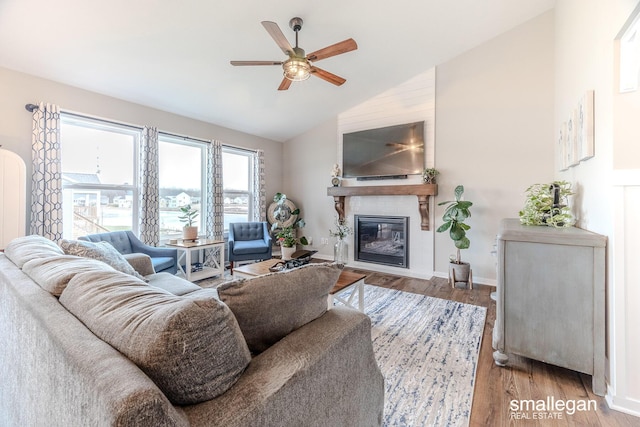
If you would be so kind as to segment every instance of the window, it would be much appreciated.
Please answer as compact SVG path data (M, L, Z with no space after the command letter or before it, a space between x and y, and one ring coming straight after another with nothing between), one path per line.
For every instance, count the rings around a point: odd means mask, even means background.
M160 206L160 240L180 237L184 223L177 218L181 215L180 207L189 205L200 213L196 220L200 235L204 233L204 222L203 205L205 198L206 144L202 142L160 134L159 139L159 184Z
M138 154L142 133L140 128L65 113L61 114L61 150L63 197L63 237L74 239L87 234L124 230L131 230L138 234ZM189 205L199 211L197 222L200 234L204 234L206 194L206 162L207 142L160 133L158 138L159 166L159 191L160 241L180 237L184 223L177 218L181 215L180 207ZM222 153L223 171L224 229L228 230L229 222L253 221L253 197L254 189L253 168L255 152L241 149L223 146Z
M253 158L256 152L229 147L223 147L222 153L223 171L224 226L224 230L227 231L230 223L237 222L245 222L253 220L253 195L254 191L253 168Z
M87 234L121 230L137 229L137 187L136 162L140 133L139 129L66 114L61 114L61 158L63 197L63 237L73 239Z

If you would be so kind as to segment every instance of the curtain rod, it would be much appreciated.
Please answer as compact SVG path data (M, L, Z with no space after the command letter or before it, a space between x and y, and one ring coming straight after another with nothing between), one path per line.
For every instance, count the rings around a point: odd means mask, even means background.
M122 126L126 126L137 129L142 129L142 126L121 122L117 122L110 120L73 112L65 110L61 110L66 114L88 119L99 120L108 123ZM169 136L179 138L186 140L193 140L209 144L212 141L199 138L182 135L160 130L157 131L160 133ZM223 146L235 149L254 153L258 151L258 149L253 149L222 143ZM25 109L31 113L39 108L39 106L35 104L30 103L25 105Z

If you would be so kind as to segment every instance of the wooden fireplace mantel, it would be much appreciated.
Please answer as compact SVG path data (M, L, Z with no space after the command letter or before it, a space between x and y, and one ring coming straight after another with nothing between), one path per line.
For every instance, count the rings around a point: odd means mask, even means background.
M429 230L429 200L430 196L436 196L438 188L437 184L415 184L411 185L391 185L375 186L327 187L327 195L333 196L335 209L338 214L340 219L344 220L345 197L354 196L387 196L414 195L418 197L419 209L421 217L421 230Z

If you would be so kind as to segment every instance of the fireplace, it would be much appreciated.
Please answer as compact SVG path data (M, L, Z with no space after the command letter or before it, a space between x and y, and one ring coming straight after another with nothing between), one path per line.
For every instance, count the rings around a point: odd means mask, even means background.
M355 234L354 260L407 268L409 268L408 256L409 252L408 217L357 215L354 216Z

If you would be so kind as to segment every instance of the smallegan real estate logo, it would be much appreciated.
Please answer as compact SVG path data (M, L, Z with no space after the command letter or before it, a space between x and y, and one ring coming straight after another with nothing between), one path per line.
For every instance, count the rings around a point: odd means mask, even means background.
M514 399L510 401L509 408L510 412L509 417L510 420L533 420L531 419L546 420L563 419L567 416L571 416L577 412L597 411L597 403L595 400L577 399L556 399L552 396L547 396L547 399L532 400L521 399L519 400Z

